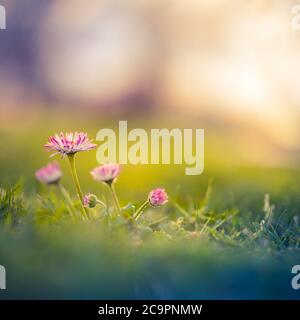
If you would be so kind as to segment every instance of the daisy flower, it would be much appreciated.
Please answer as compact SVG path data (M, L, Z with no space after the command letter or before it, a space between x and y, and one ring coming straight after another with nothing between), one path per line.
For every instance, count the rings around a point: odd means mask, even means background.
M91 140L88 138L87 133L79 132L75 132L65 133L65 134L61 132L60 134L55 134L54 136L50 136L47 143L43 146L49 151L54 151L53 156L59 153L63 156L78 153L76 152L87 151L92 150L96 148L96 144L93 144Z
M93 144L91 140L88 138L87 133L79 132L71 132L66 134L62 133L49 137L48 143L43 146L49 151L54 151L54 154L52 156L61 152L63 158L66 154L69 160L71 172L76 190L79 198L81 202L84 214L86 219L89 219L89 215L88 210L84 205L83 200L83 194L80 185L77 173L75 162L75 155L79 152L92 150L96 148L96 144Z
M39 181L45 184L57 184L60 180L62 176L62 172L60 168L59 164L55 163L49 163L49 164L43 167L36 171L35 176Z
M97 181L106 183L110 190L117 210L119 215L121 215L121 210L118 198L114 187L114 183L119 175L120 174L120 170L121 168L119 164L115 163L110 163L97 167L90 172L93 178Z
M120 165L115 163L109 163L111 164L106 164L98 167L94 169L90 172L92 176L95 180L100 182L104 182L108 184L112 184L116 179L119 176L121 169Z

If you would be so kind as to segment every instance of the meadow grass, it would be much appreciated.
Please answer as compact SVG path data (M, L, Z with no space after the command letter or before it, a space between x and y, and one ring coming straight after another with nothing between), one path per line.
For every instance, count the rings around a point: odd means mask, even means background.
M0 195L0 264L7 268L7 290L0 292L0 298L95 299L107 298L208 299L217 298L232 299L300 298L299 293L291 288L291 267L300 263L299 189L300 173L298 169L276 168L262 168L253 166L217 164L208 152L205 173L198 177L185 177L183 168L172 166L124 166L116 187L123 211L130 217L144 201L149 191L156 186L165 187L169 195L169 204L159 208L147 208L136 223L115 214L113 202L107 188L91 179L89 172L95 165L95 154L86 152L78 157L78 172L84 193L93 192L108 205L108 209L99 206L89 210L91 220L82 221L82 209L74 188L66 159L61 161L64 174L62 183L68 191L74 205L72 209L55 186L43 186L34 179L35 170L46 163L49 157L41 148L50 132L44 127L36 135L29 131L25 136L9 134L1 144L0 165L1 188ZM71 220L70 209L75 214L75 220Z

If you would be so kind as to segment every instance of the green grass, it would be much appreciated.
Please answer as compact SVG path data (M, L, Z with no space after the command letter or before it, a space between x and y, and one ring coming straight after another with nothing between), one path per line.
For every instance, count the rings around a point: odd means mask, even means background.
M76 221L70 219L70 208L56 188L43 186L35 181L34 172L48 160L48 156L41 147L49 134L58 129L47 124L45 128L35 128L25 135L3 132L0 159L0 264L5 266L7 271L7 291L0 291L0 298L71 299L132 298L209 299L216 298L229 299L233 298L248 299L288 298L299 299L300 293L291 288L291 267L300 263L300 231L299 220L300 198L299 192L300 170L288 168L263 168L244 164L228 166L229 159L223 164L222 159L215 159L208 148L206 156L206 168L203 175L196 177L185 177L183 167L165 166L125 166L116 186L121 204L127 214L132 215L136 209L146 198L149 191L156 186L165 187L170 197L169 203L161 208L148 208L137 222L131 222L115 215L112 200L106 188L90 178L89 171L96 165L94 152L78 154L78 171L84 192L93 192L110 206L108 211L99 206L89 211L92 217L90 221L83 221L81 209L75 193L66 159L61 161L64 174L62 181L73 201L76 213Z
M24 195L22 186L1 191L0 204L1 229L0 234L0 262L7 267L9 288L5 293L0 292L3 298L131 298L298 298L297 293L290 286L290 270L293 265L299 263L299 223L294 208L287 205L298 199L283 197L286 207L282 203L274 207L265 197L265 205L262 197L257 205L259 211L253 211L252 206L238 208L232 205L223 211L218 211L220 194L214 192L214 187L210 185L202 196L196 201L191 199L186 194L178 196L174 193L169 204L163 208L146 210L139 222L132 224L121 218L110 218L104 209L93 209L93 219L88 222L81 219L81 212L79 204L74 196L74 201L77 206L77 220L73 223L69 215L69 209L54 188L40 190L39 195L31 196ZM133 215L133 208L128 206L128 213ZM251 197L248 191L247 197Z

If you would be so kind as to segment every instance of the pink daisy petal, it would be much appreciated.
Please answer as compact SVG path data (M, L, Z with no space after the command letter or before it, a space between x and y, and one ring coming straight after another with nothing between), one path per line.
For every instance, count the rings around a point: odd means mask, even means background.
M64 134L62 131L60 134L56 134L53 136L49 137L48 142L43 146L49 151L54 151L54 154L60 153L63 155L74 154L81 151L87 151L92 150L96 148L96 144L94 144L89 139L86 133L80 132L81 133L76 132L74 133L72 132Z
M121 167L119 164L111 163L110 164L106 164L98 167L92 170L91 173L92 177L97 181L109 183L112 183L117 178L120 173Z

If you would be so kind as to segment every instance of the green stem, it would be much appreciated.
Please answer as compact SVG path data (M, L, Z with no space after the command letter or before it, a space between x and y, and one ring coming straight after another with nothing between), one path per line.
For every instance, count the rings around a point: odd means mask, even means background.
M72 220L75 221L74 211L73 204L68 193L64 187L61 185L63 184L57 183L57 187L58 187L61 193L68 204L69 206L69 212Z
M97 204L99 204L105 208L106 208L106 204L102 201L98 199L97 202Z
M140 216L148 205L149 205L149 201L147 201L149 200L145 201L135 213L134 215L134 219L137 220L138 220Z
M84 207L83 200L83 193L82 193L78 177L75 164L75 154L69 154L68 157L70 165L72 176L77 192L78 196L79 197L85 214L85 218L88 220L89 219L89 215L88 211L86 207Z
M121 215L121 210L117 195L114 187L113 183L107 185L111 188L110 189L112 194L113 200L114 198L115 205L119 215Z

